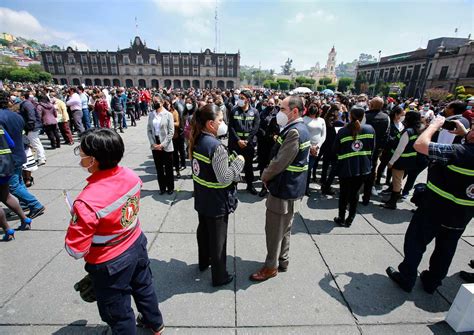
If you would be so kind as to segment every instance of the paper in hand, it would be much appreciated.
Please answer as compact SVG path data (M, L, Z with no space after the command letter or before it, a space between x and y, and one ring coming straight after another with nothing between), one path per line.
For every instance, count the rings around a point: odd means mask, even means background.
M70 197L67 191L65 190L63 190L63 194L65 202L68 208L70 213L72 213L73 202L72 202Z

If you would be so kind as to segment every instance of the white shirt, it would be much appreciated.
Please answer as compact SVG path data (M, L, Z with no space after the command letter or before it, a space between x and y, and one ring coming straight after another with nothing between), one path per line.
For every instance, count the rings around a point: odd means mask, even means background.
M310 136L310 142L312 146L318 146L320 149L326 138L326 128L325 121L324 119L320 117L316 118L312 118L306 115L303 119L308 128Z
M162 113L156 113L156 111L154 111L155 116L153 120L153 125L155 130L155 134L159 134L160 133L160 129L162 117Z

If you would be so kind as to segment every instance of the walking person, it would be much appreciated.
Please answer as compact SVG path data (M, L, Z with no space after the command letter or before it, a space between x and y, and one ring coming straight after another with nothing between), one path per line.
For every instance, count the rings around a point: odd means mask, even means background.
M83 114L82 119L82 123L84 127L85 131L86 130L90 129L91 125L91 120L89 106L89 95L85 92L84 87L80 86L78 86L78 93L80 97L81 101L81 106Z
M131 126L137 127L136 126L135 115L134 110L135 104L133 100L132 94L130 91L127 95L126 109L127 113L131 120Z
M227 133L227 125L223 122L223 112L214 104L209 104L196 111L192 128L189 149L189 154L192 160L192 172L194 188L194 207L198 214L199 224L197 230L198 254L200 272L211 266L213 286L220 286L228 284L233 280L233 276L226 271L226 249L228 221L229 216L237 207L237 193L235 184L240 178L240 174L244 166L244 159L241 155L230 159L226 148L217 138Z
M111 327L113 334L136 334L136 326L149 328L156 334L161 334L164 327L163 320L154 288L147 250L147 239L141 230L139 218L139 202L142 183L139 177L131 170L118 165L124 155L124 144L119 134L109 129L92 129L85 132L81 138L81 144L73 152L80 157L79 164L91 174L87 179L88 183L75 200L71 211L72 217L65 238L65 248L69 255L76 259L85 258L85 268L91 280L101 319ZM136 320L131 304L132 296L139 314Z
M106 100L105 94L99 91L98 96L98 97L95 103L94 109L99 119L99 124L100 128L109 128L111 127L110 123L110 119L112 115L111 109L109 107Z
M153 96L153 111L149 113L148 117L147 132L157 173L157 177L160 191L160 195L165 193L172 194L174 190L173 161L173 143L172 139L174 134L174 124L173 115L164 108L162 98L158 95Z
M67 112L67 108L65 103L61 99L57 98L57 92L50 92L51 101L56 109L57 117L57 123L62 136L64 140L64 144L70 145L74 145L74 142L69 124L69 115Z
M25 131L28 138L30 142L36 153L38 165L44 165L46 162L46 157L44 148L39 137L39 133L42 127L41 119L35 107L30 99L30 92L26 91L21 94L20 99L21 97L22 102L20 104L20 113L24 120Z
M43 124L43 128L47 136L50 141L52 149L60 148L60 138L57 123L57 113L56 109L45 94L38 97L38 102L37 111L41 118Z
M361 125L365 112L364 108L357 106L353 106L350 111L350 122L343 128L338 133L336 137L333 150L336 154L338 158L338 173L340 185L340 189L338 211L338 216L333 220L337 224L346 227L350 227L355 217L357 206L359 199L359 190L371 173L372 167L372 157L375 144L375 132L372 126L367 124ZM346 214L347 205L349 205L349 212L346 220Z
M117 90L118 91L114 91L110 92L113 94L111 101L111 108L113 115L113 123L114 129L116 132L118 128L122 134L123 133L124 133L123 129L123 125L124 109L121 99L121 95L119 91Z
M278 271L286 272L289 265L289 250L291 230L294 215L305 193L308 169L308 160L310 145L310 136L307 128L303 121L302 117L304 106L302 99L296 95L284 99L281 104L280 110L276 116L278 124L283 128L275 145L272 150L272 160L262 175L262 182L266 184L269 194L266 203L266 217L265 228L267 255L263 267L249 277L251 281L264 281L277 275Z
M74 127L79 136L85 130L82 121L83 115L82 106L82 102L80 97L75 87L68 88L69 98L66 102L66 104L69 108L71 112L71 119Z

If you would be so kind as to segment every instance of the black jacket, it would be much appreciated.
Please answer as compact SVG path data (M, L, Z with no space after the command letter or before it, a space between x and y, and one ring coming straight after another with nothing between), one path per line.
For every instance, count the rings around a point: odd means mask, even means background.
M368 110L365 115L366 119L366 124L370 125L374 128L375 132L375 139L376 137L375 148L380 149L385 147L387 142L388 142L390 130L390 119L388 115L384 111L378 110Z

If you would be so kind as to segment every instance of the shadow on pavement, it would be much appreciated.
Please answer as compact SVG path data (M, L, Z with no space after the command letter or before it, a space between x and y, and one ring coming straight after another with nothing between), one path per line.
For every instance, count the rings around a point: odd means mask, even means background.
M81 334L90 335L99 335L111 334L109 327L105 325L101 326L87 326L87 320L77 320L63 327L52 333L54 335L83 335Z
M449 335L453 334L468 335L472 335L472 332L464 332L456 333L445 321L441 321L434 324L428 325L427 326L433 333L435 335Z

